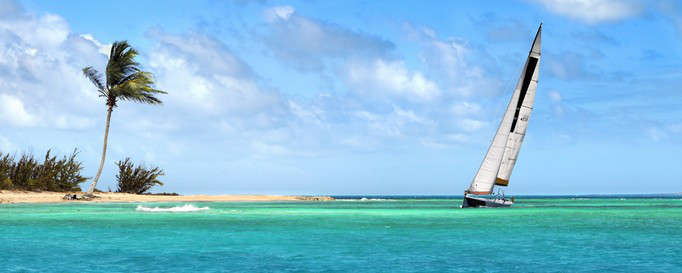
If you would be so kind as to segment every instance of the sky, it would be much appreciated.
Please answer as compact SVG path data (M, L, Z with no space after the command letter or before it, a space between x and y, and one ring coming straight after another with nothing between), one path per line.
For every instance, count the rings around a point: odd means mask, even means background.
M518 77L539 24L543 23L539 84L529 128L506 194L670 193L682 191L679 156L682 152L682 2L661 0L383 1L244 1L28 1L0 0L0 152L9 153L32 152L39 156L49 149L64 155L78 148L84 176L95 177L101 154L106 111L105 102L81 72L88 65L104 71L110 44L125 39L140 52L139 60L144 70L154 72L164 105L154 106L122 102L113 110L107 158L98 189L115 189L116 161L129 157L135 162L162 167L164 186L154 191L217 194L253 193L257 194L402 195L459 195L468 187L485 154Z

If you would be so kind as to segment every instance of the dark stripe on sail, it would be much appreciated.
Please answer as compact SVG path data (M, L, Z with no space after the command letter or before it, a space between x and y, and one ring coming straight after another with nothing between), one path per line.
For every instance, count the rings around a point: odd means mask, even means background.
M514 132L517 121L519 117L521 107L523 103L525 97L534 72L538 61L538 59L533 57L529 57L527 68L525 72L519 99L517 103L516 111L515 112L511 127L510 132Z

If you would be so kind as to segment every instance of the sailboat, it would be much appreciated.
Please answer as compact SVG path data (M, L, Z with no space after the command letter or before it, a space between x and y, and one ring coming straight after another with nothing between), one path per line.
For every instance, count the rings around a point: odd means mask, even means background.
M500 124L488 150L469 188L465 191L462 207L510 207L513 203L513 198L507 199L504 195L504 190L509 184L509 179L516 162L528 125L529 118L532 110L537 87L541 45L541 37L542 23L537 32L516 87ZM492 198L482 197L492 195L497 185L499 193Z

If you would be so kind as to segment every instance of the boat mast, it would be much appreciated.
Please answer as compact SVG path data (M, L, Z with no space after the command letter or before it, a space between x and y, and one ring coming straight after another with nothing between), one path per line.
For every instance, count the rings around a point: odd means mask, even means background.
M515 160L520 146L520 142L515 132L522 129L524 136L529 115L532 108L532 102L537 84L537 77L540 52L540 42L542 23L539 28L512 97L508 105L502 120L499 125L495 136L470 186L465 192L466 193L482 195L491 194L498 179L498 174L510 142L515 146L518 141L518 148L512 145L512 150L506 158L511 158L512 154ZM529 90L533 90L531 96L527 96ZM511 168L508 168L508 172L511 173Z
M495 186L508 186L510 176L517 160L526 132L533 105L538 82L538 74L540 57L541 39L541 31L542 25L540 25L529 54L527 65L521 88L521 97L518 102L512 126L507 144L500 167L495 182Z

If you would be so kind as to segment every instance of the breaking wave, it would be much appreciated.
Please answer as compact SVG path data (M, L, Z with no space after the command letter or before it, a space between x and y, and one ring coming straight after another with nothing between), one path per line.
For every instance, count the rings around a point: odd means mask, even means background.
M187 204L185 205L168 208L150 207L146 207L139 205L137 206L136 211L149 212L189 212L205 210L209 210L211 208L207 207L196 207L191 204Z
M340 199L336 199L336 201L346 201L357 202L378 201L398 201L394 199L372 198L364 198L364 197L359 199L355 198Z

